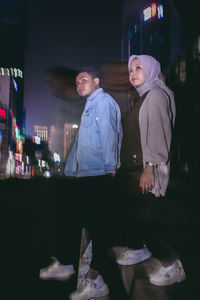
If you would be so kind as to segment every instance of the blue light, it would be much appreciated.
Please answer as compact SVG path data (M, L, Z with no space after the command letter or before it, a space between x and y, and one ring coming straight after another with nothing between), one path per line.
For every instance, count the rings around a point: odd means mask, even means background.
M158 19L164 18L163 17L163 13L164 9L163 11L163 5L159 5L157 8Z
M13 79L14 86L16 91L18 91L18 87L16 81Z

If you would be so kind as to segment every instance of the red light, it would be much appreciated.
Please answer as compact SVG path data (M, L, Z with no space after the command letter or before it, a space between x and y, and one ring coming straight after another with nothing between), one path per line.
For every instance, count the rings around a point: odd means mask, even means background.
M153 18L156 16L157 12L157 8L156 3L151 3L150 8L151 6L151 14Z
M6 118L6 111L4 109L0 109L0 117Z

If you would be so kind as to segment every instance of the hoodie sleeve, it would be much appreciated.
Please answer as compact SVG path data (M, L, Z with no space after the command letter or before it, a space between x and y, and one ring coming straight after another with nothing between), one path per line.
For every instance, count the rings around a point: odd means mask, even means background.
M156 165L163 164L167 164L169 160L169 156L171 143L172 131L172 123L170 110L169 101L167 94L161 89L156 89L149 92L145 101L143 109L141 107L140 121L141 141L142 145L143 157L144 162L149 161Z

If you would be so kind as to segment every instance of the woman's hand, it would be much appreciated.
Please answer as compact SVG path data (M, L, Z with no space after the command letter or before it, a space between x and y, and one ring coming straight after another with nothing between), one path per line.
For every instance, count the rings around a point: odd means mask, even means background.
M146 164L141 175L140 180L140 186L143 194L146 193L147 193L152 190L155 184L154 167L147 164Z

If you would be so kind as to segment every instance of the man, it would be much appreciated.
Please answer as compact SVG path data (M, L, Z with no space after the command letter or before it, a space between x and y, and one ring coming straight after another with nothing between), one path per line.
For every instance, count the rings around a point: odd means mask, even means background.
M83 226L87 226L92 243L93 256L88 273L86 275L86 279L82 288L71 295L71 299L89 299L93 297L100 297L108 294L109 290L100 273L106 273L105 270L109 233L109 221L108 204L110 187L110 181L115 175L120 163L120 154L122 135L121 120L121 116L119 107L115 100L100 87L100 77L96 69L89 67L82 69L76 77L77 92L81 97L86 98L86 104L81 119L80 127L71 150L66 160L65 175L72 177L79 177L78 180L82 196L82 202L83 216L87 216ZM69 265L69 274L74 274L74 269Z
M96 176L110 174L112 177L115 176L116 171L119 166L119 159L121 144L122 133L121 128L121 120L120 111L117 103L110 95L106 94L100 86L100 77L95 69L91 68L85 68L77 75L76 79L77 91L80 96L88 98L82 115L80 128L71 152L67 158L65 174L68 176L74 176L78 177L87 176ZM75 154L76 151L77 157Z
M122 136L120 108L112 97L103 91L100 87L100 77L96 70L92 68L85 68L80 71L76 78L77 93L82 97L86 97L86 104L81 119L80 127L74 144L66 162L65 174L68 176L85 177L79 182L82 182L83 192L83 202L87 216L86 226L92 240L93 252L93 256L89 271L86 276L86 280L83 288L79 291L74 292L71 296L73 300L77 297L83 297L87 298L104 296L109 293L108 287L99 273L106 262L107 237L105 233L108 228L108 217L109 178L115 177L116 172L119 166L119 162Z

